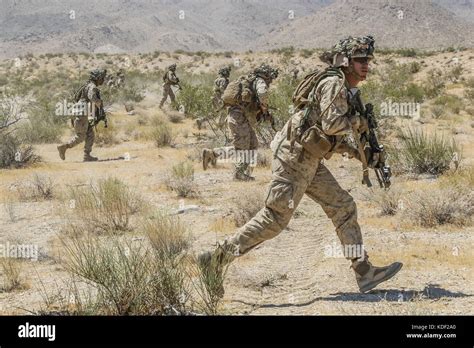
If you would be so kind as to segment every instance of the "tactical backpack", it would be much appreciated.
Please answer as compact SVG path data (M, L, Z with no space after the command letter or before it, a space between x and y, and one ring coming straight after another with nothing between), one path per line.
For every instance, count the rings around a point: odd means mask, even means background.
M84 91L88 84L88 82L84 84L75 91L73 95L73 99L75 103L78 103L82 98Z
M344 75L340 69L331 68L327 68L323 70L316 69L306 75L296 88L293 94L292 99L295 109L300 110L304 108L307 104L311 102L311 98L310 95L321 80L327 77L334 76L338 76L344 79Z
M321 111L320 117L326 113L336 97L345 85L345 77L343 73L340 69L332 68L327 68L324 70L315 70L306 75L302 81L298 84L292 97L293 104L297 110L305 109L304 113L295 128L292 130L292 122L288 123L287 135L290 142L290 152L293 152L295 142L301 144L303 148L298 158L299 163L303 160L303 152L307 151L317 158L325 158L335 144L334 136L327 136L320 128L317 124L311 125L308 121L313 108L315 90L319 83L326 77L337 76L343 80L336 95L331 102L325 109Z
M233 106L238 105L244 102L248 103L253 101L254 93L255 95L253 85L256 77L242 76L235 80L229 83L223 94L222 99L225 106Z

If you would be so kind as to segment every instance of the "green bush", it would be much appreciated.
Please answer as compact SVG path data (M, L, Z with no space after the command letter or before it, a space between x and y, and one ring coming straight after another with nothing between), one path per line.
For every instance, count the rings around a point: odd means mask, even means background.
M309 58L314 54L314 50L312 49L301 49L300 54L301 57L305 58Z
M63 240L67 255L66 270L72 274L95 288L97 294L94 302L92 314L109 315L162 315L185 314L187 310L189 294L182 262L174 257L169 259L167 254L158 256L153 249L141 243L137 243L127 240L123 241L116 238L105 240L90 235L76 237L80 234L77 230L75 237Z
M184 111L185 115L195 118L214 116L214 109L211 101L213 96L213 83L216 76L209 74L202 74L198 75L188 74L184 74L181 78L181 86L182 88L177 95L176 103L182 111Z
M78 281L83 282L92 287L89 298L84 300L79 291L73 291L75 308L71 308L70 302L60 306L67 312L95 315L184 315L193 314L195 308L207 314L217 314L221 298L215 289L222 287L227 267L218 275L200 267L190 253L191 239L186 227L180 220L163 212L159 213L145 219L138 231L146 238L125 238L117 236L99 237L90 233L81 226L70 224L67 230L68 234L62 234L61 240L66 250L65 268ZM55 301L48 299L48 308Z
M423 87L428 98L433 98L437 96L441 95L444 90L445 86L445 78L441 70L437 69L431 69L428 73L427 77L423 84Z
M376 116L380 114L381 105L388 102L389 100L393 102L415 102L419 103L423 101L425 97L424 89L413 82L413 76L410 69L410 65L406 64L398 65L394 65L379 71L380 79L369 79L365 84L361 86L361 91L363 100L372 103L374 106Z
M434 100L434 105L440 106L444 106L449 110L455 113L455 114L459 114L463 107L462 99L454 95L443 95L438 97Z
M271 85L269 96L269 105L277 110L270 110L275 119L277 128L281 128L287 121L291 115L292 107L292 96L297 84L290 76L285 76L274 81L275 86Z
M403 57L416 57L417 55L417 51L414 49L409 48L405 49L399 49L397 53Z
M390 155L393 160L394 164L396 170L402 173L427 174L439 175L447 171L455 155L460 153L458 147L454 140L450 141L436 134L432 135L428 135L422 131L409 129L405 132L402 132L401 144L391 151Z
M412 62L410 65L410 72L413 74L418 73L420 71L421 67L420 63L418 62Z
M151 139L152 139L157 147L163 147L172 145L174 137L173 136L171 128L166 122L161 123L153 125L150 134Z

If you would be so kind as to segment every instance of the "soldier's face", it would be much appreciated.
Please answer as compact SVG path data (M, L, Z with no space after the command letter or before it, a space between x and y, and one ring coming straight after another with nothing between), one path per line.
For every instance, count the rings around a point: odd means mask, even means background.
M366 58L353 58L352 61L352 65L355 72L359 77L362 81L366 79L369 71L369 67L370 59L365 57Z
M97 86L101 86L104 82L104 78L100 79L99 79L96 81L97 85Z

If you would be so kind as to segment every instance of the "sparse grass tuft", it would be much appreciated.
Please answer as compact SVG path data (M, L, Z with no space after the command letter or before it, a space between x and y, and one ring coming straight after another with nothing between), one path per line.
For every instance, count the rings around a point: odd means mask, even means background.
M21 260L9 257L2 257L0 260L0 265L4 281L1 290L7 292L18 290L26 288L26 284L22 278L23 261Z
M97 185L91 184L85 188L73 187L69 189L69 202L70 206L73 210L75 217L79 219L94 231L103 232L115 232L126 231L130 229L129 223L132 215L143 209L144 204L140 197L121 181L116 178L106 178L98 181Z
M185 197L194 196L198 195L197 189L194 180L194 169L192 163L188 162L182 162L178 164L173 166L171 170L168 174L165 183L168 189L175 192L180 197Z
M388 191L382 190L371 190L370 199L376 204L379 209L381 216L387 216L396 215L401 208L400 203L401 196L400 192L392 188Z
M55 185L51 178L46 175L34 174L32 180L18 183L17 191L20 201L29 201L50 200L54 198L54 189Z

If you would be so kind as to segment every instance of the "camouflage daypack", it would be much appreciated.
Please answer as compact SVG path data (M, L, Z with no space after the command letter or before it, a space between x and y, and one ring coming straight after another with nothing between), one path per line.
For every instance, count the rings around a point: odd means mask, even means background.
M308 121L313 108L315 90L319 83L326 77L337 76L342 78L343 80L338 92L344 87L345 76L341 70L336 68L327 68L324 70L315 70L305 76L303 80L298 85L293 95L292 100L296 110L306 110L293 130L290 121L287 135L290 142L290 152L293 152L295 142L301 144L303 148L298 158L299 162L303 160L303 154L305 150L318 158L324 158L329 152L334 145L334 138L323 133L317 124L310 124ZM327 112L335 97L324 110L321 110L320 117Z
M88 84L88 82L84 84L75 91L73 95L73 99L75 103L78 103L82 98L84 91Z
M254 91L253 84L256 78L252 76L242 76L235 80L229 83L223 94L222 99L225 106L233 106L238 105L244 102L248 103L253 101Z
M292 97L292 101L294 105L296 110L300 110L304 108L310 101L310 95L322 79L327 77L334 76L338 76L344 78L343 72L339 69L331 68L327 68L323 70L316 69L306 75L303 79L298 85L295 90Z

